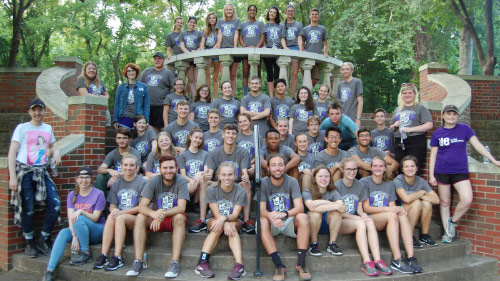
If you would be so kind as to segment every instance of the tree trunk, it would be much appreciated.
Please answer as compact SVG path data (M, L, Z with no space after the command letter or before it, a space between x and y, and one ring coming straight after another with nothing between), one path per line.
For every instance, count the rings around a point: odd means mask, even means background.
M8 62L8 67L14 67L16 64L17 56L19 52L20 40L21 29L22 17L23 16L19 17L16 15L14 15L13 20L13 31L11 45Z
M468 29L463 29L461 33L460 39L459 52L459 70L458 74L467 75L472 75L473 63L473 49L474 51L473 39L471 35L467 30Z

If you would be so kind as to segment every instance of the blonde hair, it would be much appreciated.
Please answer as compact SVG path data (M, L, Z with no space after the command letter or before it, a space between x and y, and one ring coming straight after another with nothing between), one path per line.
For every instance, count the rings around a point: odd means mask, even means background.
M206 24L204 30L203 36L208 36L212 33L216 32L215 26L213 29L209 22L209 18L212 14L213 15L216 17L216 24L218 20L218 18L215 12L209 12L206 17Z
M176 152L173 146L173 139L169 132L160 132L157 136L157 148L155 152L153 153L153 157L155 160L159 160L161 156L161 149L159 146L159 139L161 136L165 136L170 139L171 144L167 150L168 154L168 155L175 156L176 154Z
M229 162L224 162L218 167L217 172L217 186L220 187L221 185L221 181L219 175L222 169L222 168L226 167L230 167L233 171L233 173L236 179L236 169L234 165ZM234 181L233 182L234 184Z
M87 61L84 65L82 69L82 72L80 76L81 77L83 78L86 88L88 88L92 82L95 86L100 86L100 80L98 74L98 68L96 64L92 61ZM86 69L89 65L93 65L96 69L96 74L94 78L92 79L86 75Z
M138 160L136 156L132 154L128 153L124 153L126 154L122 155L121 165L125 164L124 163L124 160L127 159L133 159L135 163L136 167L137 165L137 160Z
M372 166L375 160L379 160L383 162L386 169L384 172L382 179L385 183L386 182L390 181L390 175L388 173L387 169L387 165L386 161L382 158L378 156L374 156L372 159L370 166Z
M405 85L406 83L401 86L398 96L398 107L401 112L405 106L405 104L402 98L403 91L404 92L408 90L412 90L415 94L415 96L412 107L413 106L416 106L418 102L419 98L419 93L417 89L413 84Z
M224 5L223 16L223 20L226 21L227 21L226 15L225 14L225 10L226 6L232 6L233 8L233 15L231 20L235 20L238 19L238 18L235 6L233 3L229 2Z

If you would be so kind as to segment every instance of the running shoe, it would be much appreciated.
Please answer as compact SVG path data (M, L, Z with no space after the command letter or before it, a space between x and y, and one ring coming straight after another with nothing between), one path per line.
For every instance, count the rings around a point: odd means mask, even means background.
M419 241L424 244L426 244L430 246L437 246L437 243L433 240L431 239L430 235L426 234L424 234L420 236Z
M408 265L414 269L413 273L423 273L423 269L419 264L416 258L414 257L412 257L407 259Z
M102 254L96 259L96 261L93 267L95 269L100 269L104 268L105 265L108 264L108 257L106 255Z
M135 259L137 260L134 260L134 263L132 267L126 274L126 276L138 276L143 269L143 263L139 260Z
M201 277L206 278L212 278L216 275L211 271L209 263L207 261L203 261L197 265L195 269L195 273L200 275Z
M405 274L410 274L414 273L414 268L407 264L407 262L403 261L402 258L400 258L396 260L392 260L391 264L391 268L394 270L398 271Z
M309 251L310 255L315 256L322 256L321 249L320 251L319 246L317 242L313 242L315 243L311 243L310 246Z
M385 275L391 275L393 272L386 264L383 260L378 260L373 263L375 263L375 267L378 271L380 274Z
M207 224L200 219L198 219L192 226L188 228L188 232L193 233L199 233L199 232L207 229Z
M343 254L343 252L339 246L335 243L329 243L327 247L327 251L333 255L338 256L342 256Z
M123 266L123 262L121 258L116 256L113 256L109 261L109 262L106 266L106 270L108 271L112 271L117 270L117 269L122 267Z
M376 268L375 269L375 264L374 262L370 260L371 261L366 262L362 264L361 270L365 275L370 276L378 276L379 274Z
M228 276L228 280L240 280L241 278L242 277L246 275L246 273L244 269L244 265L239 263L236 263L232 271Z
M168 270L165 274L165 278L176 278L180 273L180 265L178 261L172 261L172 262Z

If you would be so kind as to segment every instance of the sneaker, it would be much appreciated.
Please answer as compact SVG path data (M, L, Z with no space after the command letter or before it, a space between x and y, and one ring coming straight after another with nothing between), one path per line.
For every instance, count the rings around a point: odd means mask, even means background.
M248 221L243 222L242 227L242 231L243 231L250 234L253 233L255 233L255 223L254 221L249 219L250 220L246 220Z
M306 281L311 280L311 275L307 270L306 268L302 268L302 267L298 265L297 264L296 269L299 275L299 280L302 281Z
M391 268L394 270L401 272L401 273L410 274L414 273L414 271L413 267L409 266L406 262L401 259L403 258L400 258L396 260L392 260L391 264Z
M279 267L275 269L275 272L273 276L273 281L284 281L285 279L286 272L286 268L284 267Z
M80 265L84 264L89 260L91 259L91 255L90 252L80 252L78 255L71 258L70 263L72 265Z
M33 258L37 258L38 257L38 253L36 247L36 245L34 239L26 239L26 243L25 254L29 257Z
M178 261L172 261L172 262L168 270L165 274L165 278L175 278L179 275L180 271L180 265Z
M441 242L447 244L449 244L453 242L453 238L448 236L446 233L442 236L442 238Z
M35 246L38 251L44 255L50 255L51 247L52 243L50 238L46 239L45 240L42 236L38 236L40 237L35 241Z
M55 280L54 275L55 274L51 271L46 271L45 273L42 281L53 281Z
M193 233L199 233L199 232L207 229L207 224L199 219L198 219L192 226L188 228L188 232Z
M370 276L378 276L379 274L376 268L375 269L375 264L374 262L370 260L371 261L366 262L362 264L361 270L365 275Z
M408 265L414 269L413 273L423 273L423 269L419 264L416 258L414 257L410 257L412 258L408 258L407 261Z
M424 234L420 236L419 241L424 244L426 244L430 246L437 246L437 243L433 240L431 239L430 235L426 234Z
M106 255L102 254L96 259L96 261L93 267L95 269L101 269L108 264L108 257Z
M309 251L310 255L315 256L322 256L321 249L320 251L319 246L316 241L315 243L311 243L310 246Z
M335 243L329 243L327 247L327 251L333 255L338 256L342 256L343 254L343 253L340 247Z
M116 256L113 256L109 261L109 262L106 267L107 272L108 271L112 271L117 270L117 269L122 267L123 266L123 262L121 258Z
M452 218L450 217L448 220L448 224L446 229L446 233L450 238L454 238L456 234L456 228L457 224L452 222Z
M228 280L240 280L241 278L242 277L246 275L246 273L244 269L244 265L239 263L236 263L232 271L228 276Z
M375 267L378 271L380 274L385 275L391 275L393 272L386 264L383 260L378 260L373 263L375 263Z
M209 263L207 261L203 261L197 265L195 269L195 273L199 275L204 278L212 278L216 275L211 271Z
M423 245L419 242L420 241L416 239L416 237L413 237L413 247L416 248L423 248Z
M139 260L135 259L131 269L126 273L126 276L138 276L143 269L143 263Z

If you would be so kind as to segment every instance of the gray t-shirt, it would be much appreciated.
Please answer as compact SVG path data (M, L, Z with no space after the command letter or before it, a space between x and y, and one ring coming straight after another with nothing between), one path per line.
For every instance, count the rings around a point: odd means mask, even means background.
M241 23L239 19L235 19L230 21L224 21L223 19L219 19L216 24L216 28L217 30L221 30L222 36L222 40L220 48L233 48L234 46L234 38L236 31L241 29Z
M167 125L165 129L165 131L171 134L173 139L172 141L174 146L181 147L185 147L186 142L190 131L194 128L199 128L199 126L195 123L189 120L188 120L186 124L182 125L179 125L178 122L173 122Z
M362 202L368 198L368 192L363 183L362 183L355 178L352 186L345 185L342 179L335 182L336 189L340 195L343 201L346 208L346 214L357 215L357 208L359 203Z
M290 110L293 105L294 105L294 101L289 97L285 97L284 101L277 98L278 97L274 97L270 100L271 104L271 108L272 116L275 122L277 122L278 118L287 118L288 120Z
M253 131L251 135L246 135L241 132L241 131L238 133L237 140L237 145L247 150L250 154L253 159L255 156L255 144ZM262 144L262 139L259 137L258 139L260 143L260 147L262 147L263 143Z
M148 156L152 149L151 141L156 140L156 134L153 128L152 127L148 127L143 135L130 140L130 146L134 148L141 153L141 162L145 162Z
M108 194L107 201L111 204L117 206L120 211L130 209L139 205L140 200L140 196L144 187L146 186L147 182L142 176L138 175L131 181L126 181L122 176L112 184L110 191Z
M193 102L190 106L190 112L194 113L194 122L199 125L200 128L205 132L209 130L208 115L208 113L211 108L211 103L207 102L199 101L195 102Z
M208 152L210 152L217 148L223 146L222 130L219 130L218 132L212 133L208 131L204 132L203 138L204 140L204 150Z
M294 154L294 151L290 148L286 146L280 146L278 152L278 154L282 155L285 159L285 164L289 162L291 158L291 155ZM261 149L261 154L267 162L268 159L267 159L270 154L266 146Z
M321 200L327 200L333 202L340 200L342 200L340 195L336 189L329 191L327 190L325 193L321 194ZM313 200L312 195L309 190L309 188L307 188L302 192L303 200L305 201L309 200Z
M119 148L116 148L106 155L103 164L107 164L108 168L112 168L118 172L122 172L121 164L122 156L119 152ZM129 153L134 155L137 159L137 164L140 168L141 164L141 155L139 151L132 147L130 147Z
M328 117L328 111L331 104L331 101L328 101L328 100L322 103L316 100L315 103L316 110L320 119L320 123L321 122Z
M354 122L356 119L358 102L357 98L363 94L363 87L362 82L359 78L354 78L349 82L341 81L338 85L337 99L341 101L343 110L343 113L350 117Z
M418 176L415 176L415 180L413 184L413 185L408 184L405 179L403 174L399 174L393 181L396 189L404 189L408 195L409 194L410 194L423 190L427 193L433 191L433 190L430 186L427 181L422 178Z
M161 175L156 176L150 179L147 184L142 191L141 196L145 198L150 199L153 204L153 210L162 209L168 210L178 205L178 200L181 199L188 201L190 200L188 188L186 179L179 174L175 174L175 179L173 184L168 186L164 183Z
M287 134L286 138L283 140L282 141L280 137L279 146L286 146L292 149L293 150L295 150L295 142L294 144L295 139L294 135L290 134Z
M172 32L167 35L164 45L167 47L171 47L172 49L173 55L176 55L184 53L180 47L180 42L179 40L180 32Z
M166 96L163 103L164 105L168 105L170 106L168 114L168 120L169 124L177 120L178 116L176 109L177 103L182 100L188 100L186 96L175 94L177 93L171 93Z
M265 44L267 48L280 49L282 49L281 42L281 34L280 25L275 23L266 23L265 27L266 29L266 33L265 40L266 44Z
M307 150L310 155L311 153L314 157L315 156L321 151L324 149L324 145L325 143L324 139L325 137L326 131L322 130L318 130L318 134L316 137L312 137L308 131L306 134L308 142L308 146Z
M324 165L329 169L341 162L344 158L348 158L349 157L349 153L343 150L339 149L338 148L337 153L334 157L328 154L326 149L320 152L315 156L314 161L314 167L316 167L320 165Z
M399 107L395 110L390 122L391 125L397 121L400 121L399 129L406 127L413 127L421 125L427 122L432 122L432 118L427 108L422 105L418 104L415 106L405 106L401 112ZM425 134L425 132L411 132L406 134L409 136L415 136ZM396 137L400 139L401 135L398 129L394 133L395 138Z
M293 135L297 135L302 133L306 133L308 130L307 123L307 119L312 116L316 115L317 117L317 113L315 109L307 111L305 105L298 103L300 104L295 104L291 107L289 115L290 118L293 118L293 128L292 133Z
M298 171L301 172L305 169L313 169L314 167L314 163L315 157L312 155L308 153L304 156L298 155L301 157L301 161L299 165L298 166Z
M242 169L247 169L251 167L251 157L247 150L238 146L236 146L235 150L232 154L228 154L224 151L224 147L222 146L217 148L210 152L207 161L207 167L212 170L216 171L220 165L227 162L232 164L236 170L236 181L239 182L241 181Z
M360 179L360 181L364 184L366 189L367 189L370 202L370 206L377 207L387 207L389 203L396 200L397 198L395 190L395 186L393 181L386 181L388 182L383 181L379 184L376 184L373 180L371 176Z
M299 22L295 21L292 23L287 23L286 21L280 24L281 32L281 36L282 38L286 38L286 45L287 47L294 46L298 46L298 38L299 36L303 36L303 24Z
M189 50L189 51L198 50L200 46L202 35L201 31L195 30L193 31L185 31L181 32L178 38L179 43L180 42L184 42L185 48Z
M373 157L377 156L383 159L386 155L385 152L377 148L373 147L368 147L368 152L364 153L360 151L359 146L353 146L348 150L349 156L355 155L361 158L362 161L367 163L371 163Z
M214 47L216 45L217 41L217 32L210 32L210 34L206 36L204 36L205 38L205 49L210 49Z
M395 153L395 146L394 133L387 127L385 127L384 130L380 131L376 128L371 131L372 140L373 146L383 151L387 151L388 149L391 153Z
M290 210L294 208L294 204L293 200L298 198L302 198L299 185L296 179L285 174L283 177L284 178L283 183L279 186L275 186L272 184L269 176L263 179L261 185L261 195L260 202L267 202L267 210L270 211L282 212Z
M305 51L321 54L323 54L324 42L326 40L329 38L328 33L325 27L321 25L313 26L310 25L305 27L303 31L304 35L305 47L304 45Z
M146 163L146 167L145 172L149 172L160 175L159 164L159 160L155 159L153 153L150 153L147 158Z
M189 178L193 178L198 172L203 171L208 157L208 153L204 150L198 150L198 153L192 153L188 148L178 155L176 159L179 169L186 169L186 174Z
M262 34L266 32L264 24L260 21L256 20L252 22L249 21L242 23L241 28L241 32L240 36L241 36L245 46L257 46L260 40Z
M269 96L265 94L261 93L256 97L251 94L245 95L241 100L241 107L245 108L251 112L262 112L267 109L271 109L271 104ZM252 121L254 125L259 125L259 132L261 137L264 137L269 128L267 118L261 119Z
M218 209L222 216L227 216L233 213L234 207L237 205L242 206L246 206L247 202L247 197L245 189L238 184L234 183L231 192L226 192L216 185L209 186L206 191L206 203L217 203ZM207 220L214 217L213 213L210 208L207 215Z
M94 95L101 96L107 91L105 86L102 80L99 80L99 85L97 85L92 82L90 83L88 89L85 85L83 77L81 77L81 76L77 78L76 85L76 90L80 89L78 88L83 88L87 89L87 93Z
M149 92L150 102L150 106L162 106L164 103L165 97L172 91L174 83L175 78L173 72L166 68L162 68L161 70L156 70L153 66L143 71L140 77L139 81L147 84Z
M240 109L240 101L236 100L233 98L230 100L226 100L220 97L219 97L212 102L212 108L214 108L220 111L222 116L221 121L219 125L219 128L223 129L226 124L237 124L237 119L235 118L239 115Z

